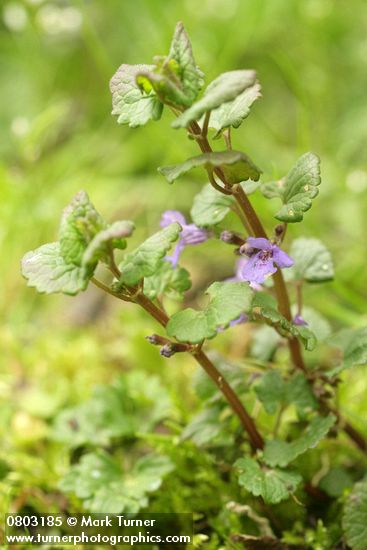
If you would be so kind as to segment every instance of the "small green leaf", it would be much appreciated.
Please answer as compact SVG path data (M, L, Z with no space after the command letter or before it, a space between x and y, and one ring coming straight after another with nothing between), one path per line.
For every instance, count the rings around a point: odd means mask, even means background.
M318 187L321 182L320 173L320 162L318 157L314 154L309 152L300 157L296 164L284 179L274 182L262 184L261 189L262 193L268 198L280 197L284 205L275 216L278 220L290 223L302 221L304 213L311 208L313 199L318 195Z
M336 498L342 496L345 490L350 488L353 484L353 479L346 469L342 467L338 466L331 468L325 476L320 480L319 487L324 491L331 497Z
M157 58L158 66L152 71L141 71L137 74L136 81L138 85L143 91L148 88L153 89L156 94L163 103L168 103L173 104L176 106L189 106L191 101L184 92L178 79L177 73L178 69L177 64L173 61L167 61L166 58Z
M65 259L61 255L59 242L45 244L34 251L29 252L22 258L22 274L28 281L28 286L35 287L39 293L62 293L70 295L75 295L79 292L85 290L92 275L94 270L89 270L85 267L80 267L70 263L66 263Z
M204 113L211 111L230 101L234 100L238 96L246 89L254 85L256 80L256 75L255 71L249 70L238 70L226 72L222 74L209 84L204 93L203 97L182 113L177 119L172 122L173 128L186 127L191 122L195 120L199 120Z
M318 403L310 384L303 372L296 372L290 379L286 381L284 389L284 402L289 405L293 404L296 408L298 415L302 418L312 410L317 409Z
M263 292L257 292L253 301L253 305L255 316L260 315L265 321L267 323L272 326L282 335L286 337L293 336L300 338L306 350L311 351L315 348L317 341L315 336L306 326L297 326L287 320L279 313L275 299L271 296Z
M176 313L172 316L167 326L167 332L168 336L173 337L182 342L197 343L201 342L205 339L213 338L217 333L218 329L226 327L233 320L237 319L243 313L248 312L251 307L253 292L247 283L237 282L229 282L223 283L215 282L208 288L207 293L210 297L210 301L207 307L201 311L197 311L191 308L186 309Z
M363 327L358 329L344 329L336 333L329 338L329 343L342 349L342 361L340 365L329 371L328 376L332 377L344 370L357 366L366 365L367 363L367 327Z
M255 391L259 399L263 404L265 411L271 415L276 413L278 406L282 401L284 397L284 392L285 384L279 371L275 370L270 370L261 377L260 383L255 386Z
M198 446L204 446L208 445L215 446L224 446L233 445L234 441L233 433L231 434L228 426L228 422L225 422L222 417L223 408L217 405L212 405L192 417L190 421L185 427L181 435L182 440L189 439L192 441Z
M222 221L228 213L231 207L234 203L233 197L228 195L223 194L216 190L211 184L207 184L195 197L191 211L191 218L196 225L200 227L205 227L215 225Z
M209 126L217 131L218 136L222 130L231 126L235 128L239 127L245 118L249 115L251 106L257 99L261 97L261 87L257 81L254 85L246 89L232 101L224 104L211 112Z
M247 457L238 460L234 465L239 474L239 484L255 496L261 496L267 504L275 504L287 499L296 489L302 480L301 476L296 472L284 471L277 469L272 470L267 468L263 468L253 459Z
M159 296L165 294L175 299L181 299L184 292L188 290L191 286L190 275L186 269L178 267L174 269L170 262L166 261L162 261L160 265L153 275L144 279L144 294L152 300Z
M151 90L147 92L142 91L136 83L136 76L143 71L150 71L154 69L154 65L132 65L122 64L110 81L110 88L112 95L112 103L113 107L112 114L118 116L118 123L123 124L127 124L132 128L146 124L150 120L158 120L161 116L163 105L157 98L154 92Z
M262 376L260 382L255 386L255 391L260 401L262 402L265 409L268 414L275 414L279 405L287 406L291 405L295 406L300 417L304 417L305 413L316 408L317 402L312 392L310 385L302 372L296 373L288 380L284 380L278 370L270 370Z
M215 225L221 222L230 211L231 206L235 204L235 199L231 196L223 194L215 189L211 184L207 184L202 189L195 197L191 211L191 217L194 223L200 227L206 227ZM260 183L249 180L241 184L246 194L250 194L254 192Z
M132 252L126 255L119 267L122 274L120 279L118 285L125 285L132 286L136 284L145 277L153 275L159 266L162 259L171 247L173 242L177 241L179 234L182 229L180 225L175 222L166 227L149 238L145 241L136 249Z
M278 440L273 440L267 441L264 451L264 461L272 467L277 466L284 467L294 460L300 455L304 453L309 449L315 447L323 437L327 434L331 427L335 424L336 417L331 414L326 417L314 417L302 435L297 439L290 443Z
M345 533L347 542L352 550L366 550L367 538L367 479L364 479L355 485L344 507L342 522L343 529Z
M287 272L287 276L295 280L305 280L312 283L331 281L334 277L334 269L331 255L327 248L318 239L308 238L298 238L292 243L289 255L294 260L294 264Z
M62 217L59 231L60 253L66 263L78 266L82 266L84 253L88 245L96 235L107 227L106 223L94 207L85 191L79 191L72 200L70 204L64 209Z
M196 98L203 84L203 76L201 71L196 65L193 54L190 40L182 23L180 21L176 26L175 32L172 41L170 51L168 58L173 60L178 64L177 72L184 92L188 98L190 105Z
M134 224L129 221L116 221L107 228L97 233L84 252L83 257L83 264L87 266L90 265L95 265L98 261L102 259L106 261L110 250L115 248L122 249L126 248L126 242L125 238L131 236L131 235L135 228Z
M222 152L214 152L206 153L193 157L178 165L172 165L165 167L158 168L158 171L165 176L169 183L173 183L178 177L197 167L203 167L208 168L219 167L223 172L228 183L232 184L239 183L245 180L251 179L255 181L259 179L261 172L245 154L237 151L226 151Z
M84 507L89 511L95 513L117 513L126 512L135 513L148 505L148 494L159 489L164 476L174 469L168 458L162 456L148 455L136 461L133 467L126 472L122 470L120 463L103 451L83 455L79 464L73 466L60 482L60 487L62 491L73 493L84 502Z

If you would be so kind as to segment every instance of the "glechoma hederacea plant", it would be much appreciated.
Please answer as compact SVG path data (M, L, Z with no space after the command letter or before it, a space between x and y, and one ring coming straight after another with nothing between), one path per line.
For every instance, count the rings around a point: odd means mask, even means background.
M190 354L209 376L222 394L223 409L228 405L238 418L243 433L236 438L232 467L236 480L243 489L271 505L292 497L306 504L316 500L329 504L332 498L341 497L344 477L339 483L333 472L321 483L316 471L306 473L299 458L325 438L332 444L345 433L361 452L366 453L367 440L343 415L334 402L340 371L367 362L367 329L344 329L330 336L329 325L317 312L303 306L302 291L307 284L320 284L334 279L334 270L331 255L324 244L313 238L298 238L289 245L285 241L293 224L302 222L317 196L321 180L319 158L311 151L302 155L285 177L275 181L260 183L261 171L248 156L232 147L232 133L249 115L251 106L260 96L260 85L253 70L235 70L221 74L204 89L204 75L195 63L190 42L181 22L176 28L168 56L156 56L152 65L121 65L110 83L114 113L118 122L135 128L160 119L164 107L173 114L172 128L184 130L201 153L178 164L157 169L170 183L196 168L205 170L209 182L195 196L191 213L192 222L179 211L170 210L162 214L160 230L118 260L114 253L125 249L134 230L134 222L126 220L107 223L96 210L84 190L78 193L63 213L57 242L46 244L25 255L22 264L23 276L41 293L61 293L73 295L85 290L90 282L117 299L137 304L159 323L162 333L148 336L149 341L160 348L166 358L182 352ZM181 299L191 285L189 273L179 265L186 246L198 246L209 239L217 239L217 247L232 246L235 254L232 278L212 282L205 292L206 305L200 309L184 308L169 316L164 306L165 296ZM252 359L259 368L246 389L212 358L207 343L238 323L250 323L254 337ZM345 498L342 524L347 542L353 549L367 548L362 526L357 525L356 515L360 512L367 523L367 481L358 481L349 499ZM249 197L254 192L281 203L273 228L265 228ZM276 535L264 532L259 523L257 538L238 534L238 541L258 540L266 549ZM308 363L308 355L318 344L331 350L324 353L322 364ZM100 262L111 272L113 279L108 285L94 276ZM258 405L268 415L268 421L261 420L258 413L248 412L254 396L254 390ZM243 226L242 232L231 229L234 214ZM297 419L291 423L284 411L293 406ZM276 519L265 510L276 532ZM289 360L284 359L284 345L289 349ZM214 406L208 399L208 411Z

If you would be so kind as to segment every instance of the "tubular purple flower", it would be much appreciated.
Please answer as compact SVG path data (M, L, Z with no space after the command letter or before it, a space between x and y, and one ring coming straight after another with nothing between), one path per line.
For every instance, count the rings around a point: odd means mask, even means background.
M178 263L180 255L185 246L201 244L209 238L207 231L198 227L194 223L188 224L185 218L181 212L173 210L169 210L163 213L160 223L161 227L165 227L176 221L181 225L182 229L179 240L172 255L166 257L166 260L171 262L174 268Z
M276 272L278 268L284 268L291 267L294 262L289 256L276 245L267 239L263 238L259 238L249 237L246 242L240 250L241 253L250 254L248 260L241 269L241 279L252 283L256 283L260 284L264 283L266 278Z
M298 326L308 326L308 324L303 318L300 314L296 314L293 319L293 323Z

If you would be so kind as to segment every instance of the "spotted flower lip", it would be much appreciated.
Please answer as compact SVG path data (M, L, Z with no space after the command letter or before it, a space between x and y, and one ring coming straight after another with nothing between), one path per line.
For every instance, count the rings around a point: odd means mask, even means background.
M203 243L209 238L208 232L205 230L198 227L194 223L188 224L185 217L180 211L172 210L168 210L163 213L160 223L160 226L164 228L172 223L177 222L181 225L182 229L178 242L172 255L165 258L171 263L173 267L177 267L180 255L185 246L196 245Z
M260 284L264 283L267 277L275 273L278 268L284 268L291 267L294 262L285 252L266 238L260 238L248 237L246 244L241 247L240 252L249 255L249 258L242 268L240 275L242 279L251 283L256 283Z

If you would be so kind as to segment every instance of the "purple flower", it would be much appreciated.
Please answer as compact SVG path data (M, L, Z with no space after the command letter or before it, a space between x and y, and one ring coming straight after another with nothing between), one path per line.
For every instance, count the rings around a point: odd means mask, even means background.
M301 326L308 326L308 323L304 320L300 314L298 314L294 316L293 321L294 325Z
M172 223L177 222L181 225L182 229L179 240L172 255L165 258L172 263L173 267L176 267L178 263L180 254L186 245L196 245L205 242L208 238L208 234L206 230L201 229L192 223L188 224L185 218L181 212L173 210L169 210L163 213L160 223L161 227L166 227Z
M240 275L242 279L251 283L264 283L266 278L276 272L278 268L282 268L291 267L294 262L289 256L276 245L272 243L267 239L263 238L258 238L248 237L246 244L241 247L240 252L248 255L249 259L242 268Z
M249 261L249 257L243 256L245 257L240 257L236 263L236 267L235 276L231 278L226 279L226 281L231 282L239 282L247 280L243 278L242 273L246 265ZM260 291L262 290L262 286L257 283L253 283L251 282L249 286L255 290Z

